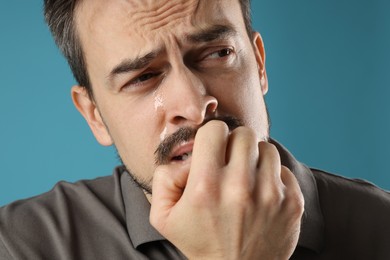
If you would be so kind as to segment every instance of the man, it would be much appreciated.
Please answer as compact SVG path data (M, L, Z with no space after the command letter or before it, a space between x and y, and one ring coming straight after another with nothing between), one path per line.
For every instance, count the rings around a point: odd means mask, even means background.
M249 16L249 1L241 0L208 1L203 0L45 0L45 15L57 43L68 60L79 86L72 87L72 97L76 107L85 118L98 142L103 145L115 145L124 165L116 169L112 176L74 184L60 183L51 192L35 198L10 204L0 210L0 259L296 259L386 259L390 257L388 246L390 206L389 194L367 183L350 180L308 168L298 162L279 144L269 138L268 116L263 97L268 90L265 62L265 52L260 34L252 31Z

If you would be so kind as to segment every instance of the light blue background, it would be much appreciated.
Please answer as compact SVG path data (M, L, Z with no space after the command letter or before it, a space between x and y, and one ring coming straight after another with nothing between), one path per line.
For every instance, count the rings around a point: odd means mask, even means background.
M347 176L367 179L386 189L390 189L390 172L388 164L390 153L390 75L390 0L330 0L324 1L302 0L289 1L267 0L253 2L254 27L261 32L265 42L267 53L267 65L270 87L267 99L273 124L271 135L289 148L298 159L311 166L321 168ZM0 9L0 119L0 205L48 191L59 180L75 181L81 179L111 174L112 168L119 163L113 148L100 147L94 139L83 119L74 108L70 98L70 87L74 82L66 63L56 48L44 23L41 10L41 0L15 1L2 1Z

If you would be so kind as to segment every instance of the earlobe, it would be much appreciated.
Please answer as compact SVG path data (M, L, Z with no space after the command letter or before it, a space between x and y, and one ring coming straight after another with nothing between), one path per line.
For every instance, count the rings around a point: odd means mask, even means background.
M80 86L73 86L71 92L72 99L74 104L77 109L85 119L87 122L96 139L101 145L108 146L113 144L112 139L105 124L104 123L99 111L95 103L89 96L85 88Z
M253 43L254 51L256 58L257 65L259 74L261 88L264 96L268 91L268 82L266 70L265 65L265 58L266 58L264 45L261 36L258 32L254 32L253 37Z

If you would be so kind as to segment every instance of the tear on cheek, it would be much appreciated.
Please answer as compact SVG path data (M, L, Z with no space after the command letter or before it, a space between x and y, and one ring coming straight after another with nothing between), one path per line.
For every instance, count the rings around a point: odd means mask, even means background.
M160 141L162 141L166 138L167 132L167 128L166 126L162 132L161 131L160 137Z

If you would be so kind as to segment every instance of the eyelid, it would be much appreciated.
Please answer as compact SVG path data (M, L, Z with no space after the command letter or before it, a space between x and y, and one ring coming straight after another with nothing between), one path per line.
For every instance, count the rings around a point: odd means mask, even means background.
M213 54L214 54L223 50L229 49L232 53L235 53L235 48L232 46L217 46L219 47L215 47L209 48L204 52L205 54L201 56L200 61L207 59L207 58Z
M163 74L163 72L159 72L149 71L147 70L133 77L128 81L121 87L121 90L128 89L135 89L140 88L145 85L147 84L151 84L149 82L155 79ZM142 77L149 74L151 74L151 77L143 81L139 81L141 77Z

